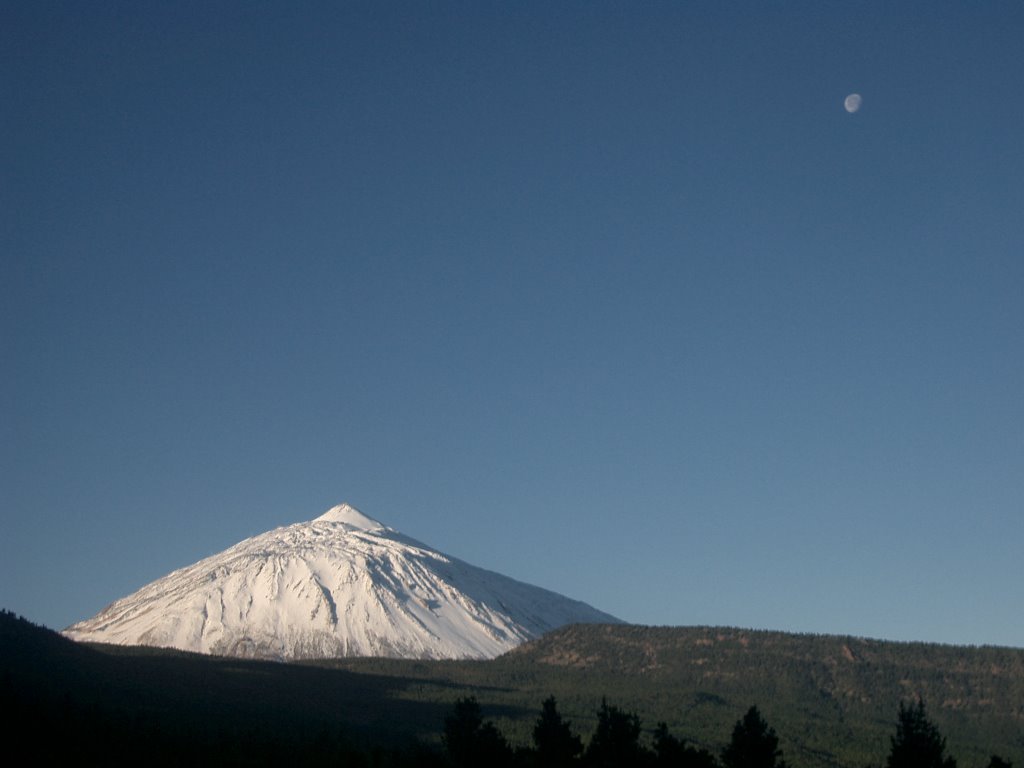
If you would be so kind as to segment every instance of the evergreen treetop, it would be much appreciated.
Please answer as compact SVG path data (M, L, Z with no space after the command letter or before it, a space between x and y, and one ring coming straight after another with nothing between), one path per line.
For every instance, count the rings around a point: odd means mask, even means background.
M927 718L923 700L919 700L916 705L908 706L900 702L896 735L891 738L891 749L886 764L886 768L956 768L956 760L945 755L946 742L937 729Z
M721 755L722 764L727 768L788 768L782 757L782 752L778 747L778 738L774 730L767 725L756 706L751 706L743 718L735 724L730 742Z

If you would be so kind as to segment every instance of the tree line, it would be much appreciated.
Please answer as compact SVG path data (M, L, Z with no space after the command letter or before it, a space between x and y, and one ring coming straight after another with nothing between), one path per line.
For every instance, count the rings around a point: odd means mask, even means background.
M729 744L717 755L671 734L665 722L657 724L650 747L641 742L642 727L638 716L602 701L597 713L597 725L586 746L559 712L553 695L546 699L532 729L532 746L514 748L491 721L484 721L480 705L474 696L458 699L445 721L442 741L447 763L454 768L626 768L788 768L775 731L767 724L755 704L735 723ZM956 760L946 754L946 741L927 717L923 700L913 704L900 703L896 733L890 738L891 746L884 768L957 768ZM986 768L1012 768L1011 763L993 754Z

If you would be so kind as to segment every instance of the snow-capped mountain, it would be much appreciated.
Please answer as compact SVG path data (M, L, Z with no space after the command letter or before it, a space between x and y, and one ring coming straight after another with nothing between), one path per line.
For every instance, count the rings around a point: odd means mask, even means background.
M118 644L159 646L220 655L281 659L351 656L382 656L424 658L491 658L556 627L571 623L620 622L586 604L465 563L400 534L343 503L310 522L294 524L247 539L221 553L174 572L117 601L92 618L67 627L63 634L75 640Z

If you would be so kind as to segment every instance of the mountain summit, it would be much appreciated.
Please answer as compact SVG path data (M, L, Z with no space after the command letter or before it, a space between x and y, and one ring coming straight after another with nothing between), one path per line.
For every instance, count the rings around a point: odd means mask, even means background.
M557 627L572 623L621 623L615 618L579 601L465 563L400 534L347 504L338 504L313 521L282 527L245 540L223 552L176 571L111 604L93 618L69 626L63 633L72 639L126 645L148 645L221 655L286 660L317 657L380 656L419 658L491 658Z
M386 528L383 524L367 516L354 507L346 503L342 503L328 510L313 522L328 522L343 523L366 531Z

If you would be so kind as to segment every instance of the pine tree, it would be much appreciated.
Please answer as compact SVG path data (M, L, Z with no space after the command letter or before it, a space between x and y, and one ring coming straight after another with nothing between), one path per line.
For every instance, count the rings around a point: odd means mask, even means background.
M722 753L721 760L725 768L788 768L782 758L782 752L778 747L778 738L774 730L770 728L761 716L756 706L751 706L745 716L735 724L730 743Z
M585 765L600 768L619 768L623 766L642 766L652 755L639 744L641 726L638 716L608 705L604 698L598 712L598 724L584 755Z
M492 766L508 765L511 760L512 751L504 737L491 722L483 722L480 707L475 696L457 700L452 714L445 718L443 735L442 739L449 759L456 768L476 768L483 765Z
M553 768L572 765L576 757L583 752L582 738L572 732L568 723L563 720L557 709L555 697L551 696L542 703L542 711L533 729L533 738L535 749L536 764L544 768Z
M924 702L919 700L916 706L900 703L896 735L891 738L891 750L886 763L886 768L956 768L956 761L951 757L945 756L945 738L941 736L937 729L926 717Z
M667 724L661 721L654 733L654 751L657 759L655 763L659 766L670 766L674 768L717 768L717 761L711 753L704 749L698 749L687 744L686 740L681 740L669 733Z

